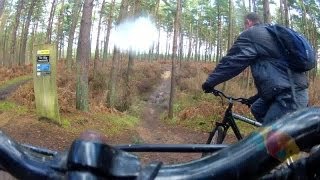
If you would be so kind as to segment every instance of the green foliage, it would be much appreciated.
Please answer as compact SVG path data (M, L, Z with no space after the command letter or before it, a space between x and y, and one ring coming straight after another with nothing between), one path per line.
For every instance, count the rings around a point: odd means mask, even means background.
M137 124L139 121L140 120L136 117L130 115L124 114L120 115L112 114L96 114L95 116L98 118L108 122L112 124L111 128L108 129L106 133L115 135L116 134L123 133L123 131L134 128Z
M28 109L26 107L20 106L12 102L6 101L0 101L0 111L3 112L7 112L7 111L15 113L20 115L24 114L28 112Z
M143 144L144 143L143 139L141 139L138 135L137 137L136 135L132 137L132 144Z
M135 99L137 100L134 100L132 104L128 110L128 112L131 116L138 117L139 117L143 109L144 106L145 108L146 102L141 100Z
M28 75L29 76L22 76L6 81L4 85L3 83L2 86L0 83L0 90L3 89L7 88L9 86L17 83L22 81L29 80L32 78L32 77Z
M70 120L64 117L61 117L60 121L61 119L61 125L63 128L67 128L71 127L71 125Z

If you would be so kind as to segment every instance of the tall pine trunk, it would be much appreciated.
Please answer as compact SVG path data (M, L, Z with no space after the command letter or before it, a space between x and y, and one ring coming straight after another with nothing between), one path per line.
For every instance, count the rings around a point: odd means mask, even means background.
M105 63L106 59L107 61L108 52L109 42L111 29L112 27L113 13L115 4L115 0L112 0L110 6L109 14L107 22L107 31L105 37L103 52L103 62Z
M171 78L171 85L170 92L169 105L168 118L172 119L173 117L173 107L175 95L175 77L176 79L175 70L176 72L175 68L176 64L175 62L177 57L177 41L179 34L180 24L181 6L181 0L177 0L177 4L176 13L174 24L174 32L173 39L172 54L171 59L172 63Z
M57 0L53 0L51 5L50 16L49 16L47 29L46 36L46 43L49 44L51 43L52 34L52 30L54 17L56 6L56 4Z
M76 29L80 12L81 10L82 0L74 0L72 11L72 18L70 30L68 36L67 51L67 55L66 59L67 63L67 67L68 71L71 71L72 66L73 62L73 45L75 34Z
M15 17L15 19L13 23L13 28L11 34L11 41L9 55L10 60L9 61L7 65L8 65L9 68L10 66L11 68L12 64L17 64L16 60L17 56L16 57L17 52L16 51L17 37L17 33L20 22L21 11L22 11L24 3L24 0L19 0L18 3L16 12Z
M92 22L92 18L93 0L86 0L84 1L82 17L80 27L80 32L77 50L76 62L77 66L77 71L76 94L76 109L83 111L88 111L89 109L89 98L88 94L89 88L88 80L89 68L89 60L91 56L90 39L90 34Z
M100 14L99 18L98 29L96 43L95 51L94 60L94 78L96 78L97 66L97 62L99 59L100 58L99 53L99 47L100 31L102 18L104 9L105 1L106 0L103 0L102 4L101 5Z
M30 5L26 21L22 35L21 48L19 60L19 65L24 65L26 61L26 52L27 40L29 32L29 29L30 23L34 8L35 5L37 0L32 0Z
M107 101L106 99L107 106L111 107L115 107L116 99L116 63L119 57L119 52L117 48L115 47L114 46L112 61L112 65L110 73L110 77L109 79L108 86ZM127 16L129 3L128 0L122 0L120 9L120 13L117 22L117 24L121 24L119 23Z

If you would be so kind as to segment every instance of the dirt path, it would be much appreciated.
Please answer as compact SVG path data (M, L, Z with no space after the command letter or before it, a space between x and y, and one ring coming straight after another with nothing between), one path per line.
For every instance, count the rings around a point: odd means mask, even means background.
M142 142L142 143L159 144L189 144L204 143L207 135L204 133L195 132L185 129L181 127L175 127L164 123L160 118L162 113L167 113L169 101L171 77L168 68L164 68L166 69L162 75L162 82L155 90L151 95L144 110L142 115L140 124L137 128L137 132ZM162 161L166 164L181 162L186 162L195 159L199 158L201 155L198 153L141 153L142 159L144 162L153 161L157 160Z
M6 87L0 90L0 100L4 100L13 92L18 88L24 84L31 80L31 77L30 79L22 80L13 84L9 85Z

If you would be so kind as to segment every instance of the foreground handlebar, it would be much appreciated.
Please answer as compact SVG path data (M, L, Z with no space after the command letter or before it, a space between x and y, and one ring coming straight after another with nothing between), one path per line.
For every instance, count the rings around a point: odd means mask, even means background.
M288 157L302 150L309 149L315 145L320 144L320 132L318 127L320 126L320 108L307 108L300 111L285 116L274 123L267 125L236 144L225 148L214 154L197 160L186 163L171 165L164 165L160 162L156 162L143 167L138 157L105 144L98 142L79 140L74 141L70 149L67 153L58 153L52 156L39 156L39 154L24 149L17 143L12 140L1 132L0 135L0 166L11 174L19 178L38 179L62 179L66 178L75 179L82 179L87 177L94 178L105 178L146 179L211 179L215 178L220 179L249 179L261 177L282 162ZM317 161L309 161L318 166L320 163L319 155Z

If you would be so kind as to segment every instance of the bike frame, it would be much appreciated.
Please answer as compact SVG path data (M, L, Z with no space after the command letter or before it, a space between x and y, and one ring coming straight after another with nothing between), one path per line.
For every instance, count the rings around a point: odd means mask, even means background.
M229 128L230 126L233 131L237 139L239 140L243 139L243 136L242 136L238 127L235 121L238 120L252 125L257 127L261 127L263 125L262 124L256 121L243 116L235 113L234 114L232 110L233 106L233 102L232 98L229 98L228 101L228 106L224 114L224 116L222 122L216 122L213 131L211 131L208 139L206 143L206 144L210 144L212 139L218 128L218 127L222 127L223 128L223 132L222 143L224 140L226 135ZM222 95L225 97L226 97L224 94Z

